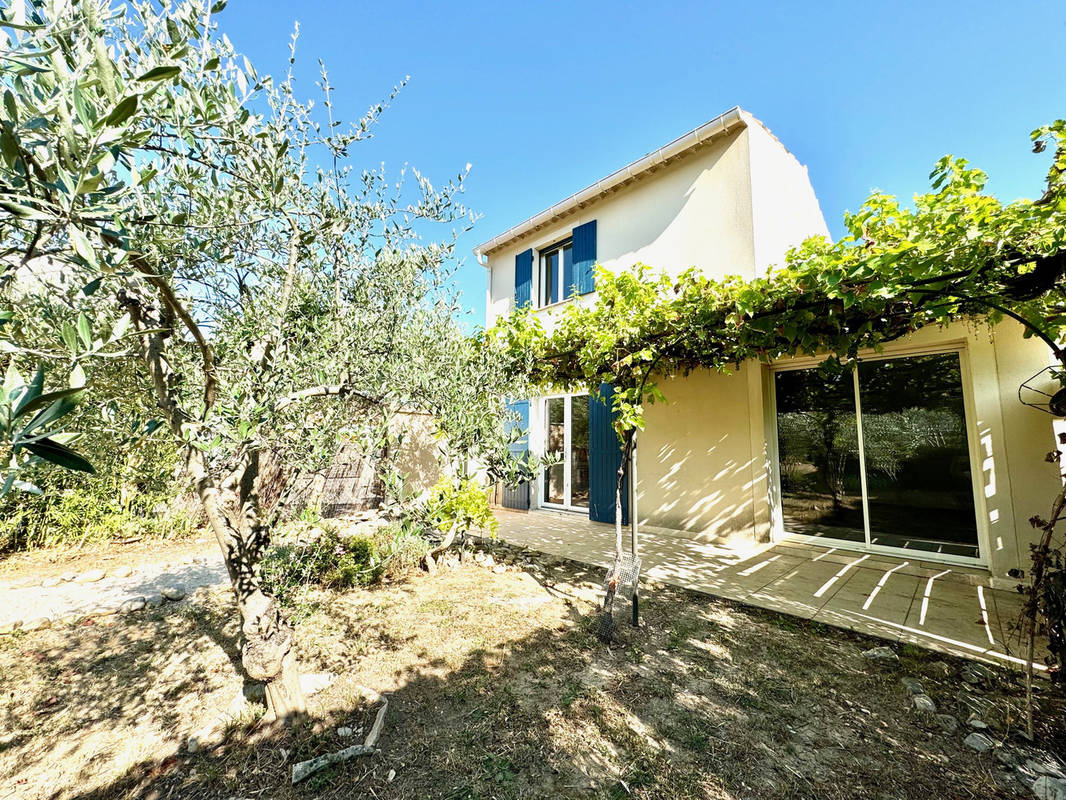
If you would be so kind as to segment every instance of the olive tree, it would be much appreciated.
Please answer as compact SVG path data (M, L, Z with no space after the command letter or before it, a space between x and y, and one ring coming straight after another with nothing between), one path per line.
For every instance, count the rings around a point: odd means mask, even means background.
M0 199L5 291L16 323L4 327L12 360L26 360L31 352L67 369L72 357L64 326L81 324L97 358L134 358L148 380L155 413L182 449L184 464L221 550L234 587L241 620L243 665L250 677L266 682L269 711L278 716L303 711L291 626L261 582L258 565L275 519L260 504L260 463L266 451L294 460L328 449L408 404L441 406L457 380L441 350L450 340L456 302L447 287L455 236L471 223L458 198L466 171L438 187L412 169L391 180L382 169L358 170L349 165L351 148L371 134L385 103L377 103L352 126L334 119L333 90L323 69L321 104L300 101L293 92L294 36L288 75L278 82L259 74L218 31L214 18L226 3L195 0L115 6L101 0L35 0L0 12L8 51L0 76L2 100ZM50 291L15 291L46 280Z

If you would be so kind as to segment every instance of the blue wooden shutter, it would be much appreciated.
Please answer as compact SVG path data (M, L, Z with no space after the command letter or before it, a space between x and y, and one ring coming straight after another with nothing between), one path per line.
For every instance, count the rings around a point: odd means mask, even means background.
M615 523L615 492L617 480L617 472L622 460L621 444L613 427L612 401L613 387L605 383L600 385L599 391L589 395L589 458L590 480L590 519L594 521ZM629 475L627 475L622 494L622 509L623 523L628 524Z
M514 458L523 459L527 457L529 450L529 438L530 404L528 400L517 400L507 402L507 411L520 416L518 421L509 419L505 424L505 428L508 433L517 426L523 431L522 437L508 445L510 453ZM528 509L530 505L530 484L526 482L516 487L504 487L503 491L502 504L505 508L518 509Z
M515 255L515 308L531 304L533 253L532 248Z
M584 294L595 290L593 267L597 260L596 229L596 219L575 228L572 232L573 278L577 294Z

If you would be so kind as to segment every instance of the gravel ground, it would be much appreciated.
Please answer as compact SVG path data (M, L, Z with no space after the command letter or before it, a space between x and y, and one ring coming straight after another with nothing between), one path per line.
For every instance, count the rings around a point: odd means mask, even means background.
M215 586L228 580L225 568L218 555L186 556L181 563L148 563L135 568L126 578L106 574L98 580L89 580L100 574L101 568L84 565L82 570L65 573L74 580L63 580L61 576L48 579L44 583L59 582L54 585L27 586L24 581L0 582L0 631L8 630L17 623L20 627L41 626L82 616L116 612L125 602L139 598L161 600L164 590L181 590L185 593L202 586Z

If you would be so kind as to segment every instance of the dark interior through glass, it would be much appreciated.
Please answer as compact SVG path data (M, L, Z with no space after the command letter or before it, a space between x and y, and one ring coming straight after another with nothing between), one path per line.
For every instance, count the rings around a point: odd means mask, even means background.
M871 540L874 544L973 557L978 555L977 528L959 357L956 353L931 355L860 363L859 383Z
M816 368L775 373L781 505L785 531L794 534L857 542L865 542L855 414L853 379L850 370L841 369L829 374Z
M871 544L970 557L979 555L976 520L959 357L957 353L941 354L861 362L858 367L858 390ZM849 369L814 368L775 373L781 506L785 532L853 542L865 542L865 534L854 379Z

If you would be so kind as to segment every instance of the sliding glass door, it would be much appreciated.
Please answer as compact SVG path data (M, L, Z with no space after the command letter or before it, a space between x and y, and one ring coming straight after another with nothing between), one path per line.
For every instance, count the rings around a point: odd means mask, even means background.
M781 515L784 534L867 546L905 549L950 557L976 559L980 557L973 484L959 353L950 353L861 361L856 369L827 374L818 368L781 371L774 374Z
M545 453L555 458L557 462L543 469L541 504L564 508L587 509L589 505L589 404L587 394L545 399Z

